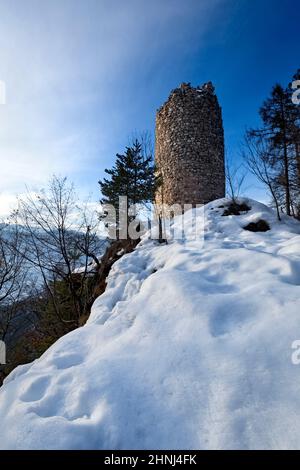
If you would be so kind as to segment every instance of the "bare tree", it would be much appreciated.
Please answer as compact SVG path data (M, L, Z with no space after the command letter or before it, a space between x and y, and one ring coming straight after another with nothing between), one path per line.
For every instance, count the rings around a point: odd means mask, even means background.
M0 226L0 339L5 340L8 335L12 336L19 329L18 318L21 313L18 307L28 291L30 286L30 280L29 273L25 265L25 255L24 257L25 248L24 244L21 240L20 227L16 225L2 224Z
M280 209L279 196L276 183L277 179L277 175L273 165L270 162L269 146L264 138L259 135L254 135L251 131L247 131L245 138L245 144L243 152L243 157L245 164L248 169L259 181L263 183L269 192L276 208L278 220L281 220Z
M243 169L243 165L234 165L227 157L226 159L225 170L227 186L227 192L233 203L233 204L237 204L237 200L240 195L245 179L247 173Z
M104 248L104 241L99 239L98 235L99 221L95 210L88 204L80 205L73 185L68 183L66 179L54 176L50 182L47 190L41 190L38 194L33 194L28 191L26 196L19 199L18 208L15 214L15 222L23 227L23 233L30 248L25 254L26 260L37 269L40 274L43 286L52 304L56 317L64 324L79 325L81 316L86 314L92 293L88 289L88 279L93 268L99 267L99 257ZM71 310L67 312L65 306L65 300L61 302L62 288L65 288Z

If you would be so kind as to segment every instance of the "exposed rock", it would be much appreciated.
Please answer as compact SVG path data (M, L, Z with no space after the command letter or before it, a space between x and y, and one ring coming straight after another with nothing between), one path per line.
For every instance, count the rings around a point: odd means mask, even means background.
M235 215L240 215L241 213L248 212L251 210L251 207L250 207L245 203L232 202L224 211L222 215L224 216ZM219 208L223 208L225 206L219 206Z
M245 230L255 232L266 232L270 230L270 228L269 224L265 221L261 219L260 221L254 222L249 223L247 226L243 227L244 229Z

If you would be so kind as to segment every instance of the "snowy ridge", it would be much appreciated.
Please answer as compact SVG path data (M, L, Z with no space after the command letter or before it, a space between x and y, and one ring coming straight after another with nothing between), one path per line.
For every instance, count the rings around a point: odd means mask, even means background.
M195 449L300 448L300 423L296 418L300 408L300 369L291 362L291 343L300 337L299 315L300 273L300 224L287 218L279 224L273 211L255 201L247 200L252 210L239 216L221 217L227 200L218 200L198 210L199 221L204 224L205 240L175 240L167 245L160 245L145 237L134 252L123 256L112 268L105 293L96 300L88 324L62 338L34 363L17 368L6 380L0 391L1 449ZM272 229L264 233L252 233L242 228L250 222L255 222L261 218L268 222Z

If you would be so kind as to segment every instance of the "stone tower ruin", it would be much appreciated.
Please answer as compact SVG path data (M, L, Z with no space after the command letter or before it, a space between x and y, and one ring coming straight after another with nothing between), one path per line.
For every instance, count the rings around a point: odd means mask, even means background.
M211 82L199 87L193 88L190 84L182 83L180 87L172 91L167 101L158 109L156 119L155 158L158 173L162 178L162 183L156 194L155 201L158 206L165 204L169 205L178 204L182 205L187 204L204 204L215 199L225 197L224 141L224 136L221 110Z

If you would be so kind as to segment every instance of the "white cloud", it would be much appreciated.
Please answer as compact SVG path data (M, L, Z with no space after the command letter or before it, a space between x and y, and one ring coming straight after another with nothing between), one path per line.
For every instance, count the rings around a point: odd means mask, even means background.
M25 184L42 186L52 173L65 174L80 181L87 188L97 169L98 173L112 155L111 143L121 131L128 136L132 128L123 129L128 123L128 100L123 97L135 92L130 87L137 86L140 75L155 65L158 71L160 66L168 64L172 59L172 54L176 56L193 47L193 38L200 38L207 28L214 11L223 0L205 0L201 1L153 0L149 2L136 0L37 0L0 0L0 44L1 60L0 79L6 82L6 105L0 105L0 187L4 195L1 203L2 209L10 200L11 194L23 192Z

